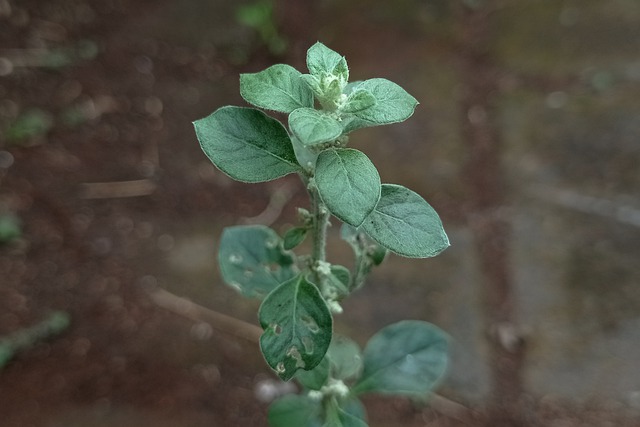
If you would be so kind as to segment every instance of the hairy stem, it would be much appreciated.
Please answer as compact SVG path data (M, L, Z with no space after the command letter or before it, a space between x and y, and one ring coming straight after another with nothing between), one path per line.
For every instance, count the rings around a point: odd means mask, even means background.
M312 227L311 231L312 243L312 265L314 268L314 275L319 285L321 281L317 271L315 269L320 262L326 262L326 247L327 227L329 223L329 212L328 210L322 201L315 186L311 183L308 187L311 203Z

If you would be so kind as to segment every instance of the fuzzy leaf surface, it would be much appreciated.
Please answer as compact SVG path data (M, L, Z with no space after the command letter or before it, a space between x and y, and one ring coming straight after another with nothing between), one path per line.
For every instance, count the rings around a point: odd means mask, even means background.
M297 272L294 262L293 254L283 250L280 238L274 230L262 225L252 225L250 226L235 226L225 228L221 237L218 255L218 260L222 276L226 284L248 297L263 298L279 285L295 276Z
M315 178L318 190L322 199L332 214L344 222L356 227L360 226L367 217L374 209L380 197L381 186L378 171L366 155L358 150L346 148L330 149L323 151L318 155Z
M340 122L328 114L324 112L310 108L301 108L292 112L289 116L289 126L294 135L305 145L310 146L337 139L342 133L343 128Z
M194 122L195 130L202 149L215 166L232 178L244 182L260 182L273 180L299 170L293 146L286 130L281 123L258 110L250 108L227 106L217 110L210 115Z
M364 361L364 369L360 379L353 389L354 394L369 392L400 395L419 396L429 392L437 385L445 373L448 365L448 339L445 333L433 325L422 321L409 320L399 322L386 327L372 337L365 348L363 355Z
M346 60L343 56L319 42L317 42L307 50L307 66L311 74L315 76L322 76L327 74L339 77L346 83L348 80L349 72Z
M365 80L353 88L353 93L360 91L365 90L372 94L375 99L375 104L365 109L354 112L354 117L351 122L345 126L345 131L351 131L359 128L396 123L404 121L412 115L418 103L418 101L397 84L382 78L373 78L375 79Z
M440 253L450 245L438 214L425 200L416 193L402 186L383 183L380 200L372 213L362 224L362 229L374 240L387 249L405 257L420 258L432 257Z
M349 94L345 105L341 109L342 112L347 113L357 113L367 109L374 106L377 102L375 97L370 91L363 89L358 89Z
M301 73L291 66L284 64L277 64L257 73L241 74L240 79L240 94L249 103L260 108L276 111L288 114L296 109L304 107L313 107L313 94L309 87L301 78Z
M265 331L260 339L261 350L269 366L278 374L281 379L286 381L292 378L298 369L310 370L316 367L322 360L325 355L331 341L332 333L332 318L328 308L317 287L306 279L303 275L299 275L279 286L268 295L262 303L258 314L261 326Z

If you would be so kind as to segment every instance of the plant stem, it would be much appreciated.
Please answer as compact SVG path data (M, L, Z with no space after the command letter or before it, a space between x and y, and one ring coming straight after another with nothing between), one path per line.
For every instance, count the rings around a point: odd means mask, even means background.
M322 201L314 184L311 182L308 186L309 195L311 200L312 228L312 265L314 269L314 275L319 285L321 281L318 273L315 269L320 262L326 262L326 242L329 214L328 210Z

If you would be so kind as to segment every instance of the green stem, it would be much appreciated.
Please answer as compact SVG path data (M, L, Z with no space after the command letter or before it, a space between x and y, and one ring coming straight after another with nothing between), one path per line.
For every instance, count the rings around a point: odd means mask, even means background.
M321 280L315 268L321 262L326 262L326 253L327 227L329 223L329 212L322 201L314 184L312 182L308 187L308 189L311 201L312 229L312 266L314 269L314 276L320 286Z

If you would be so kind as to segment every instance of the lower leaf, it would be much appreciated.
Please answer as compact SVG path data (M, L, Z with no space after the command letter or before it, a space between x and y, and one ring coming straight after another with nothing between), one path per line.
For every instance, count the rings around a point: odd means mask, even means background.
M368 392L413 396L422 395L432 390L442 378L448 365L448 339L445 333L433 325L422 321L402 321L384 328L371 338L363 352L364 368L360 381L353 388L353 394Z
M317 287L306 279L302 274L276 287L265 299L260 307L258 314L261 326L265 331L260 339L260 347L266 361L281 379L286 381L292 378L299 369L310 370L316 367L322 360L330 344L332 335L332 318L328 308Z
M287 395L277 400L271 404L268 413L268 422L271 427L320 427L322 424L320 420L321 414L321 406L319 401L311 399L307 396L295 395Z

